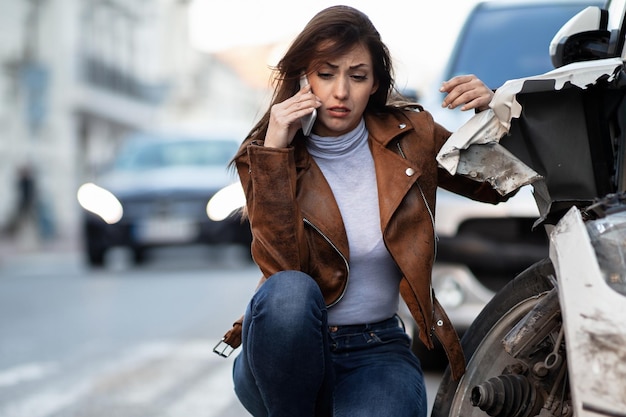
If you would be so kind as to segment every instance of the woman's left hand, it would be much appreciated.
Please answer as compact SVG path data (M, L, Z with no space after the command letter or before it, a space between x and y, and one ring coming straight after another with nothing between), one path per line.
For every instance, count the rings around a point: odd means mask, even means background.
M441 106L451 109L461 106L462 111L474 109L482 111L487 109L495 93L490 89L478 78L474 75L461 75L444 82L439 90L447 94Z

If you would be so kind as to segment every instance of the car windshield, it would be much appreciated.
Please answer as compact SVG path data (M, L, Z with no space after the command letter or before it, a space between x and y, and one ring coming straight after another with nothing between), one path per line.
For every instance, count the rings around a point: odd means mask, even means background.
M114 164L114 169L135 171L151 169L178 167L226 167L237 150L238 146L236 142L228 140L183 140L160 141L146 140L138 140L130 142L119 155Z
M565 5L556 6L552 5L499 9L484 8L480 13L476 13L461 34L461 44L457 45L458 57L449 70L449 77L461 74L475 74L488 85L494 88L501 86L506 80L541 74L553 69L549 53L549 42L558 31L571 17L585 7L580 5ZM529 22L533 22L530 31L527 26Z

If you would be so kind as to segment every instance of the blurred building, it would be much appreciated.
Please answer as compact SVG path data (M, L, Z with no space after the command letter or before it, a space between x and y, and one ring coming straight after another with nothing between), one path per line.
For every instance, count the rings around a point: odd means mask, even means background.
M238 132L249 128L257 115L259 103L266 99L267 90L246 82L222 59L192 50L187 38L189 0L0 0L0 134L0 187L3 197L0 201L0 228L9 222L19 202L19 192L15 184L23 166L29 166L36 186L37 218L34 222L41 238L76 238L80 214L75 195L78 186L93 177L99 168L107 163L126 134L135 130L180 127L185 129L210 130L217 124L220 129L231 127Z

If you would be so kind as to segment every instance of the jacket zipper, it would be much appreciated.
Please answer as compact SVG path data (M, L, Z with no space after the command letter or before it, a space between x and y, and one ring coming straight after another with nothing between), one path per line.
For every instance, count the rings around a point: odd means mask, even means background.
M341 301L345 294L349 281L349 274L350 270L348 261L345 257L333 242L316 226L310 221L307 218L303 218L303 222L308 225L327 241L328 244L336 251L343 261L345 265L347 273L346 280L346 284L342 292L338 298L332 303L327 305L327 308L331 307L335 305L340 301Z
M439 238L436 232L435 225L435 220L433 212L430 207L424 193L422 188L418 180L416 178L416 184L419 190L422 199L424 203L430 218L433 232L434 240L434 254L433 263L436 259L437 255L437 249ZM430 336L432 337L434 333L435 329L434 324L435 313L434 298L434 291L431 281L429 295L432 308L431 315L431 323L433 323L430 330ZM407 159L402 149L399 141L395 143L399 152L403 159Z

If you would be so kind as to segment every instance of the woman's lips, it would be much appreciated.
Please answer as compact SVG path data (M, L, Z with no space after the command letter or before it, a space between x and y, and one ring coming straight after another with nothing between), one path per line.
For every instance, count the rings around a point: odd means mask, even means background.
M330 107L332 108L328 108L328 111L331 116L336 117L345 117L349 115L350 111L348 108L344 107Z

